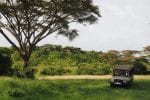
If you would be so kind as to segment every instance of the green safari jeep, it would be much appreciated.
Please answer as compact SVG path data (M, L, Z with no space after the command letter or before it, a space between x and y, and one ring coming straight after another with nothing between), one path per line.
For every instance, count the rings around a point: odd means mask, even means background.
M113 69L113 73L112 77L110 81L110 86L113 86L111 87L116 86L130 86L132 84L133 78L134 72L133 74L134 70L134 69L132 65L118 65Z

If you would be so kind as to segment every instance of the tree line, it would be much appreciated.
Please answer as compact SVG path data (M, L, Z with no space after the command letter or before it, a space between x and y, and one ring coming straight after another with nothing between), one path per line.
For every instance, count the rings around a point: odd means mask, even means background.
M150 46L145 47L142 51L130 50L116 51L118 50L110 50L106 52L90 51L86 51L79 49L81 48L69 47L63 47L60 45L53 45L47 44L45 45L36 47L31 56L30 63L30 69L27 70L31 70L35 71L33 73L37 75L65 75L63 74L70 75L80 75L84 74L91 75L100 75L111 74L113 67L120 64L127 64L134 65L135 69L135 74L148 74L150 62L149 56L150 58ZM20 77L24 77L23 62L19 54L13 47L7 48L1 47L0 50L0 75L12 75ZM29 74L31 73L27 73L25 74Z

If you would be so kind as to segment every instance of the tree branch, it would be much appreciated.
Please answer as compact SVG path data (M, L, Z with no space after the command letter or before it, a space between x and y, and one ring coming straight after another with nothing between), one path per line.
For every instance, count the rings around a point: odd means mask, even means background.
M14 48L15 46L15 50L16 48L19 52L20 50L14 42L12 42L10 38L5 34L1 28L0 27L0 32L7 40Z

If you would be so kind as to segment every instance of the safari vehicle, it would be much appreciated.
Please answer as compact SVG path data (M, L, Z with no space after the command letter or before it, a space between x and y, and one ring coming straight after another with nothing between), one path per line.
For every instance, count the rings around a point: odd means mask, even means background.
M123 87L127 86L130 86L132 84L133 78L133 73L134 69L132 65L117 65L113 70L113 74L111 80L110 79L110 84L112 87L115 86L125 86Z

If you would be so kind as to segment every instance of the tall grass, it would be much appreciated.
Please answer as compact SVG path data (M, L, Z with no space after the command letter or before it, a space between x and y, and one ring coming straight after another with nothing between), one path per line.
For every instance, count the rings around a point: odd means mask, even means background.
M150 80L135 80L133 84L129 89L117 88L111 88L109 85L109 81L107 80L37 80L17 79L10 79L0 78L0 100L150 100L150 94L149 96L150 90Z

